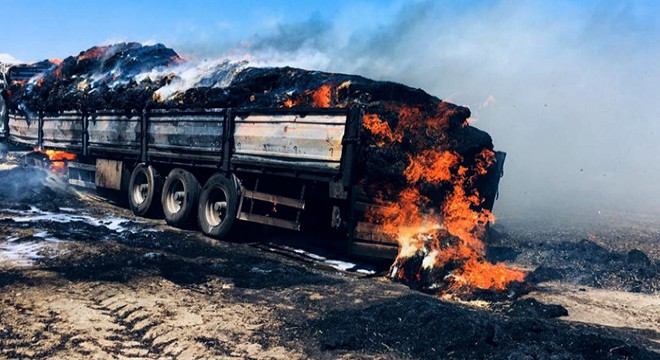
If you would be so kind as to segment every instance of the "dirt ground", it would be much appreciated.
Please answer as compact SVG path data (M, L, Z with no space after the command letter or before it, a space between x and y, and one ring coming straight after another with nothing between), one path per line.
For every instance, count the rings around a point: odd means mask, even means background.
M0 358L15 359L163 358L272 359L477 359L577 359L626 358L655 359L660 357L660 296L658 292L659 228L627 223L588 227L571 224L505 219L493 229L490 256L533 271L537 290L517 300L494 303L481 300L464 301L419 293L385 278L386 266L364 264L354 259L339 259L357 264L351 271L338 270L318 256L302 256L302 251L280 251L282 243L270 243L277 237L255 229L228 242L213 241L194 231L169 228L162 220L136 218L127 210L95 195L73 191L38 169L0 167L0 296ZM293 236L288 248L315 252L316 238ZM569 315L550 319L541 303L563 305Z

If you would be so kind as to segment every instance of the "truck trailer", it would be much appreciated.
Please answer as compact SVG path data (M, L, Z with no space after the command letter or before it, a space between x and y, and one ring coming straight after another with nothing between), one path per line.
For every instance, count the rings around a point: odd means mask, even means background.
M347 252L352 255L393 259L397 254L398 245L396 240L365 219L364 212L378 205L368 196L355 174L361 166L359 154L365 148L364 107L352 106L344 108L317 108L313 107L164 109L150 108L139 110L114 109L87 111L32 112L20 109L4 109L1 136L11 144L37 150L49 149L75 154L77 160L68 162L68 182L76 186L115 190L124 193L134 214L141 217L161 212L169 225L181 227L196 223L205 235L221 239L227 237L237 221L251 222L292 230L334 231L345 244ZM495 190L503 169L505 153L497 151L487 179ZM14 66L3 78L5 83L34 76L32 72ZM484 195L483 207L491 210L496 196L495 191Z

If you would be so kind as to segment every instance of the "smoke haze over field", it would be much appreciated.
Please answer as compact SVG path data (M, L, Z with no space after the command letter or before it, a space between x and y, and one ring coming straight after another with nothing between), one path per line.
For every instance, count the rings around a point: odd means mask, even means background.
M621 211L655 212L659 210L660 150L660 96L660 70L656 62L660 57L658 5L640 2L596 2L588 6L565 3L524 3L515 1L482 4L465 9L454 3L416 2L381 8L375 4L350 6L331 21L313 17L304 22L272 25L269 29L246 40L230 54L249 54L251 61L274 65L289 65L336 72L354 73L381 80L392 80L423 89L436 96L472 108L474 125L491 133L497 148L507 152L506 175L502 181L496 213L506 217L534 210L574 209L582 213ZM381 18L395 19L384 23Z

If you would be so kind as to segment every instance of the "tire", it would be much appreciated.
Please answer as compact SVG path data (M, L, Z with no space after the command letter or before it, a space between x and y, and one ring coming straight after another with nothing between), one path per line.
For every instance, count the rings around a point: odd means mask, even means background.
M129 181L128 194L128 199L130 207L134 214L138 216L145 216L154 212L156 208L155 204L158 204L157 197L158 199L158 192L160 188L159 183L159 177L156 171L151 165L139 164L133 170Z
M192 173L179 168L174 168L168 175L164 183L161 198L161 202L165 219L168 224L177 227L181 227L187 224L190 218L191 213L197 210L198 201L201 188L199 183Z
M239 192L236 180L232 177L228 178L223 174L218 173L210 177L202 189L200 194L198 208L198 223L201 230L205 235L221 239L225 238L229 233L236 219L238 208L238 202Z

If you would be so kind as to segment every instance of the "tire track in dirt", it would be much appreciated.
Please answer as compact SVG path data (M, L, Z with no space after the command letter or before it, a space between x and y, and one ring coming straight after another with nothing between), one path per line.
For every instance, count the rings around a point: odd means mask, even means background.
M162 347L155 347L152 342L145 338L145 333L162 322L156 320L157 314L131 302L130 293L134 294L134 290L112 285L110 289L103 287L94 292L86 299L82 299L90 302L90 308L103 314L113 326L113 331L105 336L103 343L100 347L105 352L133 358L138 357L156 357L162 353Z
M64 348L71 338L69 334L63 333L57 330L53 325L61 321L60 313L52 310L43 311L40 307L14 301L12 298L6 298L1 302L0 311L0 345L0 354L2 358L17 359L44 358ZM17 292L17 296L23 295Z
M180 285L163 278L149 276L125 282L95 280L87 281L70 281L62 279L47 271L29 270L30 282L4 285L0 294L0 359L31 359L35 358L70 359L110 358L118 359L199 358L238 359L295 359L303 357L289 346L283 347L274 335L281 324L276 311L257 298L255 303L238 300L234 285L218 277L201 285Z

